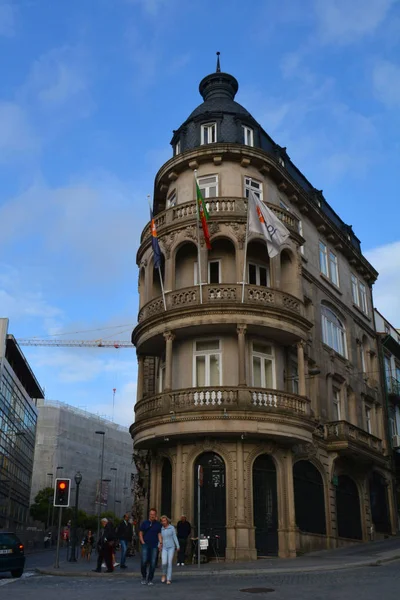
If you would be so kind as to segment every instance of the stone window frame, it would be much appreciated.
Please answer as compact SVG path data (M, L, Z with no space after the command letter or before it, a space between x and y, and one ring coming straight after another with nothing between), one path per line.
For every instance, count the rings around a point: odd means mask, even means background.
M204 337L193 339L193 354L192 377L192 387L195 388L212 387L210 380L210 361L209 357L213 355L218 355L219 359L219 384L215 387L221 387L223 384L222 353L223 355L222 340L220 337L211 337ZM205 356L205 384L203 387L197 383L197 357ZM218 349L202 350L197 350L197 342L218 341L219 347Z
M208 206L207 200L219 197L219 173L210 173L212 174L201 175L197 180L198 186L206 203ZM214 176L215 180L216 196L209 196L209 189L214 186L210 185L202 185L202 181L206 179L213 178ZM209 208L207 205L207 210Z
M322 338L324 344L331 348L341 356L348 359L347 336L346 328L342 318L338 315L336 311L326 304L321 304L321 316ZM341 344L338 344L337 348L332 344L329 343L329 339L327 323L336 328L341 333L337 335L338 343L341 339ZM332 320L334 319L329 320L327 315L328 311L335 318L339 325Z
M276 357L274 344L265 340L252 339L251 344L251 376L252 386L262 389L273 389L277 389L276 364ZM264 380L265 378L265 369L261 371L261 383L259 386L255 384L254 377L254 357L258 357L263 360L266 358L271 361L272 365L272 386L269 388L264 384L267 382L262 383L263 375L264 372ZM269 354L257 351L254 350L254 344L261 344L271 347L271 354Z
M368 315L368 310L367 289L366 285L353 273L351 273L351 285L352 299L354 304L366 315Z
M322 275L328 279L336 288L340 288L339 267L338 259L338 255L323 241L319 239L319 261L320 271Z

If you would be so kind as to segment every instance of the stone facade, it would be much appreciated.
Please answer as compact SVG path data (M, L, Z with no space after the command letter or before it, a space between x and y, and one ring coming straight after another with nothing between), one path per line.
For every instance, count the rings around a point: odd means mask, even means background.
M174 157L162 166L155 179L154 202L155 223L161 248L165 303L162 296L158 271L154 269L149 225L144 229L138 251L140 311L132 339L137 349L139 367L135 423L130 427L136 450L147 450L151 459L150 503L177 520L183 512L195 524L197 509L196 473L200 464L204 470L204 484L201 490L202 534L210 535L212 549L230 560L254 559L258 555L296 556L297 552L369 539L371 528L371 502L380 504L382 534L395 533L392 481L382 409L371 289L377 273L361 254L359 240L291 162L285 150L276 145L249 114L233 100L238 85L232 76L221 73L204 78L200 88L205 101L173 135ZM250 186L285 225L291 234L277 257L269 258L264 241L251 234L246 247L247 196ZM202 232L197 246L195 175L207 203L212 250L207 251ZM236 124L230 140L230 127L222 127L225 119ZM212 143L204 143L206 135L215 136ZM246 126L245 139L237 139Z

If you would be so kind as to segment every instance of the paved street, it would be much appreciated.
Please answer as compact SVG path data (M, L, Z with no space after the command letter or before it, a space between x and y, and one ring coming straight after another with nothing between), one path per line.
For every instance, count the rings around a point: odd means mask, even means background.
M168 587L157 582L153 588L141 586L139 580L135 579L64 577L34 575L5 584L5 579L0 580L0 597L11 597L15 600L71 600L94 600L111 597L120 600L162 598L180 600L194 594L204 600L211 600L229 597L229 600L242 600L251 596L281 600L350 600L362 596L362 600L375 600L379 598L386 600L398 600L400 592L400 563L396 561L379 567L369 567L350 570L300 574L296 573L265 576L233 576L215 575L211 578L180 578L176 569L173 584ZM247 588L267 588L275 591L252 594L240 591Z

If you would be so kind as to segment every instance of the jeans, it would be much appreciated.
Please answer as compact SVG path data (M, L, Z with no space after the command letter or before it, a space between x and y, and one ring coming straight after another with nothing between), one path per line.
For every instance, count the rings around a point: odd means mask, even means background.
M185 562L185 558L187 543L187 538L178 538L180 548L178 552L177 562L179 563L183 563Z
M156 567L158 554L158 547L153 548L147 544L142 544L141 549L141 568L142 578L148 581L152 581L154 576L154 572ZM149 571L147 576L147 563L149 563Z
M122 540L121 538L120 542L121 550L121 565L119 566L124 566L126 561L126 555L128 543L126 540Z
M163 546L162 551L162 571L163 575L167 575L167 580L171 582L172 572L172 565L175 552L175 547L169 548L164 548Z

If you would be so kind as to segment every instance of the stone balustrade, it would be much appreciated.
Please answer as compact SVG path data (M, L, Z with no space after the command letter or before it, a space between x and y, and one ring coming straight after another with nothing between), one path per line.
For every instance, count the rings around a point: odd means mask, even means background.
M325 425L325 439L329 442L344 441L351 442L365 446L377 452L382 453L383 449L382 440L346 421L337 421L335 422L331 422Z
M214 411L219 410L219 416L230 418L228 411L253 411L261 413L276 412L285 412L292 415L305 416L310 415L310 403L308 399L297 395L278 390L253 388L247 387L222 386L216 387L190 388L175 390L140 400L135 407L136 423L143 420L154 417L161 417L170 415L171 420L175 420L180 413L208 410Z
M304 316L304 307L302 302L297 298L287 293L274 289L265 287L246 284L245 288L244 303L259 306L268 307L275 307L295 313L297 315ZM202 304L209 306L227 303L232 303L238 305L242 304L242 284L202 284ZM193 306L200 306L200 291L199 286L193 286L165 293L166 307L167 311ZM139 312L138 319L139 323L155 315L160 315L166 310L161 296L145 304Z
M206 204L210 217L223 217L227 215L231 216L233 221L237 216L245 222L247 215L247 199L236 197L219 197L206 200ZM180 222L185 223L195 220L197 217L196 201L194 200L183 204L179 204L155 215L154 219L157 232L159 237L161 237L163 228ZM274 204L266 203L268 207L288 229L299 234L299 219L284 209ZM148 223L141 233L141 244L150 236L150 223Z

